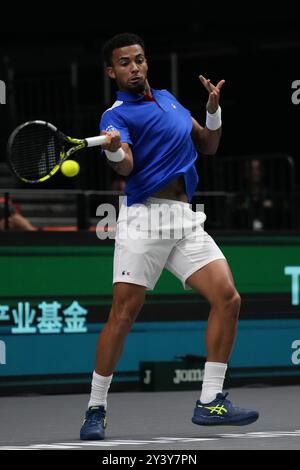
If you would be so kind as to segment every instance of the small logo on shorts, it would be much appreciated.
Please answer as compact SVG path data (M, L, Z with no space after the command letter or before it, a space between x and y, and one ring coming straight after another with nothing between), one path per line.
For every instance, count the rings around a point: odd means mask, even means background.
M122 275L128 275L128 276L132 273L125 271L127 270L123 270L122 273Z

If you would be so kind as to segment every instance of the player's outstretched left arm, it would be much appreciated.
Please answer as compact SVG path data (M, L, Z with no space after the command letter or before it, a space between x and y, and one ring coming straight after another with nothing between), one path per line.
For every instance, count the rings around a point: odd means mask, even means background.
M210 95L206 106L207 114L207 118L205 127L202 127L193 117L192 119L193 125L191 135L193 141L196 147L202 154L213 155L217 152L222 132L221 121L221 111L219 106L220 96L220 92L225 80L222 80L215 86L207 79L200 74L199 79Z

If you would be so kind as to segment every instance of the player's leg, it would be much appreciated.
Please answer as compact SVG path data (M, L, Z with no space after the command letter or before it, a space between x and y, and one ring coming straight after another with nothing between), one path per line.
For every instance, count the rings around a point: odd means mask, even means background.
M144 286L128 283L123 283L119 282L114 284L112 305L108 320L99 337L96 352L96 365L95 370L97 374L105 376L111 375L122 353L125 339L143 305L145 298L145 292L146 288Z
M184 287L194 288L207 299L211 307L207 326L206 337L207 359L205 367L201 396L197 403L192 420L195 424L210 425L225 425L229 424L240 425L249 424L257 419L259 414L255 411L240 409L233 406L222 392L224 380L227 368L227 364L235 338L240 306L240 297L236 290L231 272L227 262L223 254L212 238L205 232L201 226L197 226L197 230L187 236L174 248L169 257L166 267L178 277L183 283Z
M114 369L122 353L125 340L136 318L144 303L146 287L131 283L123 283L119 282L114 284L113 293L113 301L108 320L99 337L96 350L96 365L92 380L91 393L85 420L80 432L80 436L82 440L100 440L105 438L107 396L113 375Z
M230 269L226 260L221 259L210 262L187 278L186 284L200 293L210 303L210 309L205 336L207 359L205 367L202 390L200 399L202 403L209 403L216 398L218 393L222 393L227 365L232 349L236 334L240 305L240 297L236 290Z
M151 215L151 204L139 207L140 211L135 211L129 207L126 213L123 205L118 220L114 258L114 273L113 278L114 288L112 305L108 321L101 334L97 345L96 362L96 367L93 375L91 395L89 403L88 417L81 431L81 439L104 439L105 429L105 419L107 395L113 375L113 371L122 352L125 339L144 302L146 289L153 289L164 267L165 263L174 244L174 240L162 240L152 236L152 224L147 223ZM132 238L128 227L133 228L134 226L145 228L141 236ZM159 231L159 227L155 226L155 231Z
M257 420L259 415L258 411L238 408L231 403L222 392L227 365L232 349L236 334L240 305L240 297L235 287L231 272L226 260L214 260L191 275L186 281L189 286L195 289L209 301L211 307L209 315L206 333L206 340L207 360L205 367L202 390L200 400L197 401L192 420L195 424L206 425L245 425L250 424Z
M227 363L231 353L236 334L241 300L239 295L235 287L232 275L227 261L223 259L219 259L211 262L197 271L187 278L186 283L191 287L196 290L207 299L211 307L208 320L206 332L206 341L207 361L212 362Z

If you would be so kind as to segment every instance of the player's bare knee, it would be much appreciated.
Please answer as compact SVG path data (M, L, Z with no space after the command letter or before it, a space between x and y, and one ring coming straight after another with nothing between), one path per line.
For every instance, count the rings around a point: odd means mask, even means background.
M133 317L122 312L121 311L118 315L114 315L111 311L111 314L108 321L106 326L111 333L115 336L120 338L126 336L130 331L134 322L134 318Z
M114 328L118 333L123 334L127 334L130 330L140 310L140 306L135 303L127 301L129 302L115 302L111 310L109 318L109 322L110 326Z
M113 303L112 308L114 315L118 317L122 316L130 318L134 317L134 319L142 307L143 303L138 298L130 297L128 298L123 298L115 299Z
M234 289L230 297L227 298L225 302L226 302L226 308L227 316L228 314L231 318L238 319L240 310L241 300L239 293Z
M241 298L234 286L228 285L227 287L223 286L223 288L220 292L215 302L214 301L212 307L216 307L216 310L222 312L223 315L229 316L237 319L239 316L240 307L241 303Z
M114 291L113 299L112 308L116 313L121 311L134 312L139 312L144 302L145 296L144 287L142 291L139 287L136 289L131 285L117 284Z
M235 290L234 294L231 301L232 306L233 310L238 318L240 310L241 304L241 298L238 292Z

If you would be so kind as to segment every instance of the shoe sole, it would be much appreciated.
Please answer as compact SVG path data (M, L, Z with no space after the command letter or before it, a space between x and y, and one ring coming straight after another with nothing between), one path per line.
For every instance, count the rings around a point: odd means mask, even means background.
M192 418L192 422L197 425L208 426L242 426L251 424L258 420L259 416L253 416L246 419L239 421L235 422L233 421L223 422L225 421L217 422L210 422L204 421L206 422L197 421L196 419Z
M80 435L80 440L88 441L97 440L104 440L105 438L105 436L102 436L98 434L92 434L90 435L84 436Z

